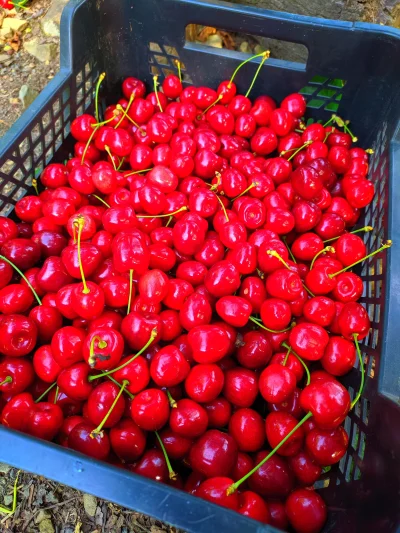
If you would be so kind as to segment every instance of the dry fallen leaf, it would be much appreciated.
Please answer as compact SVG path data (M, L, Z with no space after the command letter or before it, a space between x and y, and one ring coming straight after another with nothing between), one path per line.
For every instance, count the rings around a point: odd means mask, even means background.
M20 48L21 44L21 38L20 40L21 35L20 32L14 32L13 36L6 41L7 43L11 48L13 50L16 52L18 52Z
M230 50L234 50L235 48L235 44L234 40L229 32L218 30L217 34L218 33L221 36L223 41L224 47Z
M215 35L213 34L217 33L217 29L213 27L209 27L207 26L203 28L199 34L198 33L197 40L198 40L202 42L205 42L210 35Z

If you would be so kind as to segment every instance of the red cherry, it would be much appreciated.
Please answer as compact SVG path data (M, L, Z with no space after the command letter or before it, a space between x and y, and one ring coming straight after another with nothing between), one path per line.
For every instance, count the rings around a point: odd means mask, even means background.
M288 413L282 412L272 412L267 417L265 423L266 435L271 448L275 448L289 432L293 430L299 422L295 417ZM304 437L304 431L302 427L299 427L279 449L277 453L284 456L292 456L297 454L302 446Z
M231 413L232 409L230 404L224 397L219 397L203 405L207 413L208 417L208 426L212 428L221 428L225 427L228 423L231 417Z
M312 490L306 489L297 489L292 492L286 500L285 509L287 516L291 524L298 533L316 533L320 532L327 518L327 513L326 506L321 496Z
M229 432L235 440L238 446L238 449L242 451L252 452L257 451L262 448L265 438L264 423L261 416L257 412L252 409L247 408L243 408L237 410L232 416L229 422Z
M236 461L237 455L237 446L233 438L229 435L215 429L213 429L206 432L195 442L190 450L189 457L189 461L192 469L202 474L208 478L227 475L230 473Z
M104 460L108 457L110 450L110 442L107 433L103 431L99 433L93 434L95 427L90 421L85 421L76 425L71 431L68 437L68 447L97 459Z
M340 383L333 379L326 381L317 381L305 387L300 396L300 404L305 411L311 411L315 419L316 424L323 429L332 429L340 425L346 416L350 408L350 397L348 391Z
M285 459L275 454L258 469L249 479L249 485L251 490L262 496L281 499L286 497L293 488L294 482L293 475ZM269 454L268 450L264 450L257 453L255 457L255 463L257 464Z
M156 384L161 387L170 387L178 384L185 380L190 371L190 367L183 355L176 347L171 345L163 348L155 355L151 362L150 371L150 375Z
M347 451L349 441L348 436L343 427L340 426L332 430L324 430L317 428L312 429L306 436L306 448L311 457L317 464L325 466L332 465L340 461Z
M26 355L33 350L37 339L37 328L33 320L24 316L16 314L9 315L0 317L0 353L8 357L20 357Z
M96 386L89 395L87 407L87 415L91 422L97 426L105 420L103 427L107 428L115 426L124 414L125 406L125 398L122 396L119 397L115 405L114 404L120 390L120 388L112 382L107 381ZM105 418L108 412L109 414L108 418Z
M223 391L223 395L229 402L238 407L249 407L253 404L258 393L258 386L256 373L251 370L237 367L226 371L225 376L225 381Z
M314 361L322 358L325 349L329 341L329 336L325 329L317 324L309 323L304 322L304 323L296 325L290 332L289 339L290 344L294 351L297 354L304 359Z
M239 506L239 496L237 492L228 495L227 492L228 488L232 485L233 481L232 479L225 477L213 477L215 478L210 478L202 482L196 491L196 496L232 510L238 510Z
M272 354L272 347L269 339L265 332L261 331L251 331L245 334L242 339L236 353L236 357L238 361L243 367L251 369L259 369L264 368L271 358Z
M268 275L266 286L267 291L272 297L282 299L286 301L293 301L301 295L303 288L300 276L294 272L286 269L278 269Z
M367 312L363 306L355 302L350 302L345 305L340 313L338 320L338 325L340 332L346 339L353 340L355 335L357 335L357 341L364 339L369 334L370 322Z
M156 389L147 389L136 395L131 405L131 415L135 423L141 428L148 431L155 431L161 429L167 421L169 416L169 404L167 396L163 391Z
M27 423L26 431L31 435L47 440L53 440L57 434L61 427L64 419L62 411L60 407L51 403L45 402L39 402L32 405L29 417Z
M224 374L220 367L215 364L198 364L191 369L185 381L185 389L188 396L193 399L201 403L209 402L216 399L222 391L224 384Z
M341 337L331 336L321 361L322 366L326 371L335 376L341 376L347 374L354 366L356 359L356 351L354 343Z
M259 385L260 393L267 402L278 403L285 401L294 391L296 386L296 376L293 371L286 367L276 363L273 363L266 367L261 374L259 380Z

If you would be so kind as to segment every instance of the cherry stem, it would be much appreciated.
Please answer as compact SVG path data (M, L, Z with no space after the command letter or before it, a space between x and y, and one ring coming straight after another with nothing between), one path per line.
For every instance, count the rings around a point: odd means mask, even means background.
M97 195L93 194L91 195L103 204L108 208L111 208L111 206L103 199Z
M96 335L91 339L89 351L89 356L88 363L90 367L94 366L96 362L96 355L94 352L94 346L97 340L97 345L99 349L103 349L107 347L107 342L102 339L98 336Z
M125 160L125 156L123 157L122 157L117 168L117 171L119 171L123 164Z
M145 172L148 172L152 170L152 168L148 168L150 169L145 169L132 172L129 173L124 175L126 177L127 177L138 174Z
M189 210L187 206L183 206L177 210L173 212L159 215L136 215L138 219L139 218L160 218L172 216L181 212Z
M179 60L177 59L175 59L174 62L177 67L178 71L178 74L180 82L182 82L182 81L181 64Z
M214 102L213 102L199 115L197 117L198 120L202 120L200 119L213 107L223 98L223 94L219 94Z
M99 110L98 103L99 91L101 84L104 79L106 75L104 71L103 73L100 74L100 75L97 82L95 92L95 116L97 121L99 121Z
M214 193L217 199L220 204L224 214L226 220L229 222L229 218L225 207L222 201L219 197L217 193Z
M78 226L77 248L78 250L78 260L80 272L82 279L83 287L83 294L87 294L91 293L86 283L83 267L81 255L81 236L84 224L84 217L82 216L78 216L74 221L73 225L77 224Z
M32 185L35 191L37 196L39 196L38 186L37 185L38 183L36 178L33 178L32 181Z
M335 249L331 246L326 246L315 255L312 261L310 266L310 270L312 269L317 258L324 253L328 252L332 253L336 253Z
M150 337L146 344L145 344L141 350L134 355L127 361L121 365L111 370L94 376L89 376L88 381L90 382L101 377L108 376L124 368L132 362L146 350L156 337L158 333L157 332L157 328L153 328L151 332Z
M344 128L345 132L349 134L351 137L352 138L352 142L357 142L358 140L359 139L355 136L354 135L348 127L347 124L349 122L345 122L344 124Z
M166 450L163 442L157 431L155 431L155 434L157 438L163 453L167 466L169 474L169 478L174 481L177 477L177 475L174 471L172 467Z
M140 127L138 123L133 120L130 116L131 115L126 115L125 119L126 118L136 127L143 137L144 136L146 135L146 132Z
M11 515L15 512L17 505L18 478L19 478L20 471L18 471L16 475L16 476L13 489L13 500L11 509L8 508L0 505L0 512L6 514Z
M289 346L287 350L287 352L284 359L282 363L282 366L285 366L287 363L289 355L291 351L291 347Z
M366 226L348 233L355 234L365 231L363 232L368 232L373 230L374 228L371 226ZM324 244L327 243L337 240L341 235L340 236L334 237L330 239L323 241Z
M274 330L270 329L263 325L261 321L258 321L255 317L251 316L250 315L249 320L250 320L258 326L263 329L271 333L283 333L289 331L293 326L291 325L288 327L282 330Z
M259 182L251 182L253 183L244 190L244 191L234 198L233 197L232 202L239 198L245 194L253 188L259 185Z
M259 53L248 58L239 64L238 66L233 73L229 81L228 86L230 89L231 84L233 81L237 73L241 68L244 65L250 61L266 54L265 50L264 52Z
M374 154L376 152L371 148L367 149L366 148L365 152L370 155Z
M158 86L158 75L154 75L153 78L153 80L154 90L158 106L160 110L160 112L164 112L163 111L159 98L157 86Z
M111 160L114 170L117 171L117 168L114 159L114 157L111 152L110 148L106 145L105 144L104 148L107 153L109 156Z
M85 146L84 150L82 154L81 163L83 165L87 151L93 138L95 134L98 130L100 126L97 125L93 130Z
M119 387L122 388L122 385L116 380L111 376L108 376L106 377ZM124 392L132 399L134 399L135 396L128 390L125 387Z
M262 67L265 62L270 56L270 51L268 50L266 51L265 51L262 59L254 76L249 88L246 93L245 95L246 99L249 95L252 89L260 71Z
M12 383L13 379L12 380L12 376L8 376L0 383L0 387L1 386L5 384Z
M290 247L287 243L285 235L284 237L283 235L282 239L285 245L292 260L296 265L297 263L297 261L294 256Z
M109 410L105 416L100 424L90 433L90 437L92 438L96 435L100 433L101 433L102 429L107 421L112 412L116 405L124 390L129 383L127 380L124 380L120 389L118 393Z
M58 397L59 393L59 388L57 384L54 400L53 403L56 404L57 402Z
M284 260L275 250L267 250L267 254L276 258L289 270L293 271L292 269ZM304 289L311 297L315 297L315 296L307 287L303 282L302 284Z
M57 384L57 382L55 382L51 385L50 385L48 389L41 395L35 400L35 403L37 403L41 401Z
M304 368L307 376L306 385L306 386L310 384L310 373L308 367L301 357L293 351L293 350L285 341L284 343L283 341L282 346L291 351L292 354L297 358Z
M323 125L324 129L325 128L332 123L335 119L335 116L337 115L332 115L330 119L324 124Z
M339 271L332 274L329 274L329 277L332 278L350 269L360 263L363 262L369 258L370 258L384 250L391 247L392 246L392 242L391 240L387 240L380 248L371 253L350 265L344 268Z
M0 259L4 261L10 265L11 267L15 269L18 274L22 277L29 287L34 295L39 305L42 305L42 302L37 293L30 282L24 274L19 268L3 255L0 255Z
M126 116L133 102L135 97L135 93L132 93L129 100L126 108L124 109L119 103L116 107L116 108L118 111L122 111L122 115L120 119L114 128L115 129L117 129L120 125Z
M168 227L172 221L173 220L173 216L170 216L165 226L166 227Z
M356 405L360 398L362 394L364 386L365 376L365 370L364 366L363 357L361 353L358 341L358 335L359 334L355 333L353 335L355 347L356 347L358 357L360 366L361 376L361 381L359 389L357 394L355 398L352 402L351 405L351 410Z
M132 269L130 269L129 274L129 293L127 311L127 315L129 315L131 307L132 296L133 280L133 274L134 270Z
M167 388L166 392L171 408L177 408L177 404L173 397L172 396L168 389Z
M310 141L307 141L301 146L294 151L287 160L288 161L289 161L295 157L299 152L310 145L314 141L308 140ZM281 152L280 156L281 155L283 155L292 150L294 149L291 149L286 151Z
M113 116L106 120L99 122L91 124L92 129L93 128L97 128L101 126L105 125L113 121L117 115L116 112L116 110L113 111Z
M279 443L274 449L249 472L239 480L232 484L227 490L227 494L228 496L232 494L237 490L239 486L251 476L263 465L284 445L287 441L307 420L313 416L311 412L308 412L299 422Z

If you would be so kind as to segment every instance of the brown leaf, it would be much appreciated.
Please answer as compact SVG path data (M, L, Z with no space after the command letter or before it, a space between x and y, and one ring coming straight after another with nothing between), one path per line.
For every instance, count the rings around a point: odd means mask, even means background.
M20 33L18 32L14 32L13 36L11 38L7 39L6 43L16 52L18 52L20 48L21 44Z
M235 42L233 38L229 32L221 31L223 30L218 30L217 34L218 33L221 36L223 41L224 47L230 50L233 50L237 47L235 47Z
M197 34L197 25L195 24L190 24L186 26L185 34L186 40L192 42L196 40Z
M210 35L215 35L213 34L217 33L217 29L213 27L209 27L207 26L203 28L199 34L198 33L197 40L198 40L202 42L205 42Z

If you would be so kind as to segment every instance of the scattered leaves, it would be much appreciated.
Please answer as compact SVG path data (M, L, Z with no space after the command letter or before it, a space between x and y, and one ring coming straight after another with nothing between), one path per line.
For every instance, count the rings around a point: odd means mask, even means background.
M225 31L219 30L218 31L217 33L221 36L223 41L224 47L230 50L232 50L236 49L235 41L234 40L231 33Z
M197 36L197 40L201 42L206 42L209 36L217 33L217 29L213 27L211 27L205 26L200 32Z
M18 52L20 48L22 43L21 40L21 33L19 32L14 32L12 37L6 40L7 45L9 45L14 52ZM5 51L6 47L4 47Z

